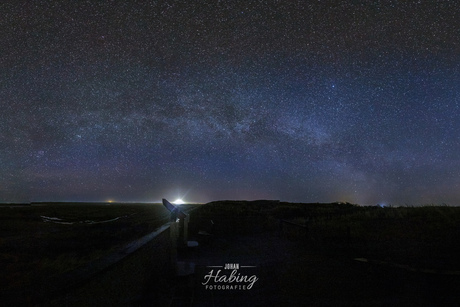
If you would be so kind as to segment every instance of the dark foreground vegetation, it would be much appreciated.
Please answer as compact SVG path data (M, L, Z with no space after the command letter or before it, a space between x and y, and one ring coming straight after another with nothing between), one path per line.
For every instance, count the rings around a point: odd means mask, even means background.
M212 251L227 246L230 252L232 242L238 253L267 262L257 244L262 240L274 250L294 246L286 251L289 261L259 269L261 279L276 283L267 294L280 297L276 304L315 306L456 306L460 301L460 208L444 206L404 207L363 207L346 203L318 204L299 204L264 201L219 201L200 206L183 206L185 211L196 208L191 214L189 232L203 247L201 257L205 257L204 250ZM18 295L18 289L30 287L84 266L94 260L105 257L125 244L153 231L169 220L169 213L162 205L142 204L35 204L26 206L0 205L0 270L2 274L0 285L3 294ZM241 251L239 243L243 237L251 244ZM228 252L222 249L222 262L228 261ZM114 280L123 280L124 276L115 274ZM221 242L215 245L207 244L206 240ZM203 237L198 234L204 231L212 235ZM224 242L218 238L228 238ZM171 286L176 285L172 278Z
M223 201L211 203L198 210L195 218L198 224L205 224L207 220L212 220L216 226L214 232L225 234L231 233L237 235L265 231L279 230L288 238L299 241L305 247L333 253L338 251L365 258L410 265L416 268L430 268L440 270L460 270L460 208L444 206L402 207L364 207L346 203L318 204L299 204L274 201Z
M108 255L122 246L147 234L169 221L169 212L160 204L86 203L34 203L25 205L0 205L0 271L2 275L0 282L1 293L5 295L21 293L18 289L33 288L35 284L47 283L55 277L80 268L93 261ZM185 211L194 206L184 206Z
M297 305L320 306L455 306L460 303L460 208L445 206L399 207L365 207L344 203L320 204L298 204L269 201L242 202L238 201L223 201L208 204L196 211L194 221L198 225L204 225L211 219L214 233L218 235L245 236L257 233L270 233L274 236L280 236L296 245L295 251L285 251L294 255L290 262L285 264L278 274L279 290L285 301Z

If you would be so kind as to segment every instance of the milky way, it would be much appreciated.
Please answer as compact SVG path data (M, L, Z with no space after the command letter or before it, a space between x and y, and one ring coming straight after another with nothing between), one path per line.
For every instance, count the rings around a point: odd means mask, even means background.
M2 2L0 28L0 202L40 201L157 201L164 197L172 199L183 197L185 201L200 202L222 199L276 199L307 202L346 201L365 205L384 204L460 204L460 5L455 1L365 1L353 4L344 1L245 1L91 1L70 3Z

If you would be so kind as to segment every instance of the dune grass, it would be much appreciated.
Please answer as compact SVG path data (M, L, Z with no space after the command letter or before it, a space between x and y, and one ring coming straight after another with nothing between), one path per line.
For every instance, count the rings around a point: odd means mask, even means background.
M208 219L215 222L214 232L235 235L264 231L279 231L282 226L283 235L290 239L299 241L300 245L309 250L314 249L332 253L339 251L345 253L350 257L362 257L399 263L421 268L430 268L440 270L460 270L460 208L445 206L395 207L366 207L345 203L319 204L297 204L269 201L244 202L240 201L227 201L207 204L197 212L198 223L204 225ZM289 222L281 225L280 220Z
M3 206L0 210L0 270L5 273L0 283L0 287L6 291L11 288L21 288L33 283L42 282L52 277L77 268L91 261L109 254L113 251L127 243L151 232L168 221L170 213L160 204L98 204L66 203L64 204L42 204L35 206Z

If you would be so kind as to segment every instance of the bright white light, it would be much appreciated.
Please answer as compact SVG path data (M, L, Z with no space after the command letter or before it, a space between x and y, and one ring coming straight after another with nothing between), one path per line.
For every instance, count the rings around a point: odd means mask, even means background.
M174 202L173 200L173 204L179 205L184 204L186 203L180 198L176 199Z

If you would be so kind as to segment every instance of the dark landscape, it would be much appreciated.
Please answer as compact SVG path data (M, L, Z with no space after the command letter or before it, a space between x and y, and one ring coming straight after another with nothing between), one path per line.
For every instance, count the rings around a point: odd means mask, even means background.
M345 203L320 204L316 203L303 204L265 201L222 201L199 205L184 205L180 208L190 212L189 235L201 244L195 252L179 251L179 257L197 263L195 274L186 284L175 277L171 268L144 273L150 277L138 281L144 292L140 295L125 294L129 298L119 305L136 305L199 306L211 303L210 292L202 289L201 282L209 262L251 261L255 266L260 280L253 291L212 292L212 301L216 306L225 301L232 307L231 299L244 305L367 306L455 306L460 300L460 208L444 206L402 207L366 207ZM94 276L81 280L70 288L64 284L51 291L42 285L65 276L71 279L79 279L78 270L98 259L106 258L128 243L137 240L168 222L170 213L159 204L136 204L39 203L26 205L2 205L0 209L1 227L0 249L2 272L6 272L1 285L3 301L27 305L75 305L84 298L85 303L96 304L102 299L86 291L85 285L105 274L115 274L117 282L125 277L118 272L121 263L134 260L122 260L99 272L96 266ZM184 286L191 296L180 297L179 304L173 290ZM98 285L102 294L110 295L103 289L111 286L112 280ZM166 251L154 249L149 262L155 262L155 254ZM118 292L129 292L128 288L119 288ZM142 254L146 247L132 253Z
M43 283L49 283L58 276L78 269L93 261L106 257L126 244L140 238L166 223L169 219L169 213L161 204L83 203L34 203L22 204L0 205L0 230L1 234L0 249L1 271L5 273L0 285L2 296L8 295L29 294L34 299L34 288ZM183 205L183 210L187 212L194 205Z

